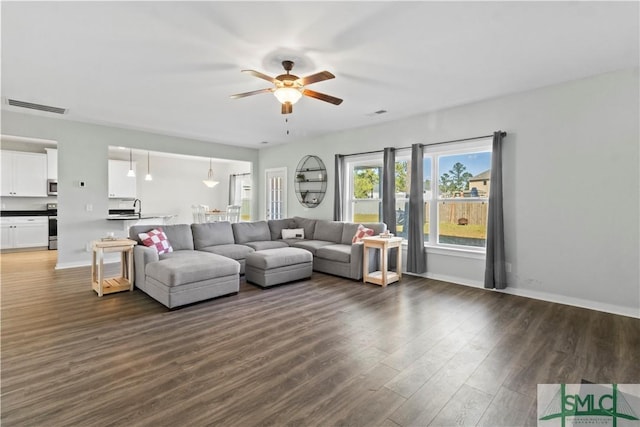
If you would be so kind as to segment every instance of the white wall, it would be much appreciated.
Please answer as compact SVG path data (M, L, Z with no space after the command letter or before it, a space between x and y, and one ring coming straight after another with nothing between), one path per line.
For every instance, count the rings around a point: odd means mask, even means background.
M76 122L64 119L45 117L39 114L25 114L2 110L2 134L54 140L58 142L58 228L59 232L58 251L58 268L91 264L91 255L86 249L87 243L117 229L113 222L106 220L110 203L107 198L108 158L109 145L190 155L245 161L257 164L258 158L257 150L150 133L106 126ZM79 180L86 181L86 187L80 188L78 184ZM87 204L92 207L91 213L86 210Z
M503 158L505 223L507 260L512 265L507 292L640 317L639 236L639 82L638 69L620 71L413 117L409 119L374 125L376 117L372 117L372 126L261 149L258 175L262 178L265 168L286 166L291 173L304 155L316 154L326 163L329 179L326 200L316 209L304 208L297 203L292 184L288 189L288 214L330 219L332 215L334 155L381 149L386 146L403 147L416 143L428 143L489 134L500 129L509 133L504 142ZM440 255L427 257L430 275L476 286L482 282L483 260L452 258ZM264 218L264 186L260 186L259 215Z

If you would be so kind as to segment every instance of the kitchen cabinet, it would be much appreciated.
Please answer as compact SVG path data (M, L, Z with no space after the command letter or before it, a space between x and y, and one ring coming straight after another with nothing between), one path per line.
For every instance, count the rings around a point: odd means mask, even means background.
M47 178L51 180L57 180L58 176L57 149L49 148L45 148L47 159Z
M2 150L1 155L1 162L2 170L1 174L0 195L14 197L47 197L47 158L45 153L17 152Z
M0 245L2 249L44 247L48 247L48 218L44 216L2 217L0 224Z
M136 178L127 176L130 166L129 161L109 160L108 165L108 194L109 198L137 198ZM136 162L133 162L133 170L136 171Z

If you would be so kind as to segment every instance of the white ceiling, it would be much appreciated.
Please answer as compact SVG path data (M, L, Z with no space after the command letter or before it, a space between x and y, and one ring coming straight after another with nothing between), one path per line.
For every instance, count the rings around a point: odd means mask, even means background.
M2 97L68 108L67 119L107 124L248 147L260 147L261 140L276 144L304 137L368 125L638 65L639 35L639 2L219 2L2 2ZM281 116L278 102L270 93L232 100L228 95L270 87L269 83L239 71L251 68L273 76L282 73L280 62L285 59L295 60L294 75L303 76L327 69L337 78L314 84L309 88L345 99L340 107L305 97L295 105L293 115ZM26 112L31 111L3 104L2 109ZM382 108L387 114L371 115Z

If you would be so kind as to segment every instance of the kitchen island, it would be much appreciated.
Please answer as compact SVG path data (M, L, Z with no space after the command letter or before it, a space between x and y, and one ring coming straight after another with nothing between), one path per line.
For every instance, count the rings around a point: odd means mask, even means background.
M147 214L127 213L120 213L116 214L109 214L106 219L110 221L122 221L123 230L128 233L129 226L137 225L163 225L168 224L178 215L174 214L160 213L156 214L152 213Z

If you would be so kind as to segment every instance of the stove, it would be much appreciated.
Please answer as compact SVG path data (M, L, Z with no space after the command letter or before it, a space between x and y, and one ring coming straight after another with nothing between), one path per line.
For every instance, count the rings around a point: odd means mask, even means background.
M57 250L57 203L48 203L46 206L48 213L48 250Z

